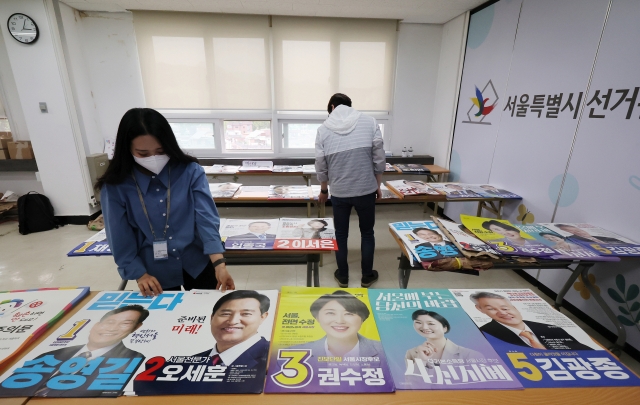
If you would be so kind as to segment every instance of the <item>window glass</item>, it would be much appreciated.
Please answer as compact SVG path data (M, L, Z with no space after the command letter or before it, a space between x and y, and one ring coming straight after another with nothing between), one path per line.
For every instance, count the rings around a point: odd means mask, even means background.
M226 150L272 150L271 121L224 121L224 141Z

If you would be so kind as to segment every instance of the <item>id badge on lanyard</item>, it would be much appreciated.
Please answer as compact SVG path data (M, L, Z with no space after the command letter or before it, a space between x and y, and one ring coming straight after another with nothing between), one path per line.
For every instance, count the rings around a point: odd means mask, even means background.
M168 249L167 242L166 240L163 240L159 241L154 241L153 244L153 248L154 260L167 260L168 258Z

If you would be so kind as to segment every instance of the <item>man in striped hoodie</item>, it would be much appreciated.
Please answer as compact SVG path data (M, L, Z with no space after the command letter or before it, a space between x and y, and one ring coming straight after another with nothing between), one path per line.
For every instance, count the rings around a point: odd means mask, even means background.
M348 254L347 244L351 211L354 206L358 215L361 238L361 266L362 272L361 287L369 287L378 280L378 272L373 269L373 262L375 246L374 228L375 220L375 203L382 195L380 188L381 178L385 168L385 156L381 132L374 118L365 115L351 107L352 103L349 97L338 92L332 96L328 104L329 117L318 129L315 150L315 163L318 180L321 184L320 203L326 202L328 195L328 184L331 184L331 197L338 249L336 253L337 269L333 275L341 288L348 288L349 271L347 258Z

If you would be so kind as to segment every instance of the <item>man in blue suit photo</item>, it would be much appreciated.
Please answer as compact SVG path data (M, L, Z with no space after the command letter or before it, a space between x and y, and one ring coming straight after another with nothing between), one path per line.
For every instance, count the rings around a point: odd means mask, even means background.
M217 301L213 308L210 322L212 335L216 342L213 348L195 355L201 357L211 357L210 365L243 365L250 369L266 369L266 365L269 347L269 342L257 332L262 323L268 316L268 312L270 305L270 298L253 290L237 290L225 295Z

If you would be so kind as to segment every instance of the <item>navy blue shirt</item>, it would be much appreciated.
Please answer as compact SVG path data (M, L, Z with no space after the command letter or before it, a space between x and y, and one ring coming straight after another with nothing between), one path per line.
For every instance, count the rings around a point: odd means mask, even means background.
M182 269L195 278L201 273L210 259L208 255L225 252L219 233L220 218L210 192L207 179L202 167L198 163L174 164L171 160L159 174L150 176L142 173L136 168L134 174L141 191L156 238L162 240L167 217L167 193L169 182L169 169L171 165L171 201L166 238L169 256L168 260L154 260L153 249L153 236L147 218L144 213L133 178L129 175L123 183L114 185L106 184L101 189L101 201L107 238L121 277L126 280L135 280L147 273L157 278L163 288L168 288L183 285Z

